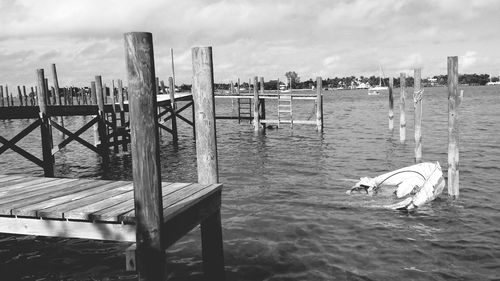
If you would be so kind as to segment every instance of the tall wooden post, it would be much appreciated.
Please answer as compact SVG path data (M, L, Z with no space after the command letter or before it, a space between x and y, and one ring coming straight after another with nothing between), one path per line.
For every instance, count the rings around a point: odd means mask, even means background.
M401 86L400 93L400 143L404 143L406 139L406 121L405 110L406 90L406 77L405 73L401 73L400 76L400 88Z
M58 78L56 69L56 65L54 64L52 64L52 72L54 81L55 95L57 96L58 100L58 104L61 105L61 96L59 94L59 89Z
M422 117L423 109L422 111L423 103L422 99L423 97L423 90L421 86L421 69L414 69L414 91L413 95L414 115L414 128L415 150L415 162L418 163L422 162Z
M194 47L192 51L193 75L193 85L192 90L194 105L196 112L196 145L198 177L198 182L204 184L218 183L218 166L215 115L215 109L213 77L212 47ZM201 223L203 267L207 280L225 280L224 264L220 210Z
M316 90L317 90L316 97L316 116L317 130L319 131L323 131L323 105L322 86L322 79L321 77L317 77Z
M389 89L388 87L389 95L389 112L388 116L389 122L389 129L392 133L393 132L394 126L394 104L393 89L394 85L393 81L393 77L389 77Z
M99 119L97 123L98 127L98 134L99 134L101 157L102 155L104 163L108 163L109 159L109 151L107 133L105 120L104 101L104 96L103 89L102 80L101 76L95 76L96 93L98 108L98 115Z
M260 101L259 96L258 82L258 78L256 75L254 78L253 88L254 92L254 96L253 101L254 99L253 108L253 122L254 130L257 131L261 129L262 129L262 125L260 124L259 111L259 105Z
M169 93L170 97L171 109L172 109L171 114L171 122L173 139L174 143L178 143L178 135L176 118L177 106L175 99L175 87L173 77L169 77L168 82L169 80L169 87L170 91Z
M137 266L140 280L161 280L165 277L164 262L165 257L163 241L164 236L161 185L161 174L157 108L157 103L154 62L153 42L152 33L140 32L124 33L127 71L127 75L129 83L129 108L132 154L132 166L134 185L134 196L137 225L136 237L137 245Z
M265 101L265 99L261 98L259 102L260 102L259 112L260 116L261 119L265 120L266 118ZM264 94L264 78L262 77L260 77L260 95L263 96ZM265 126L262 127L265 128Z
M459 197L459 139L458 108L462 99L462 93L459 97L458 90L458 57L447 57L448 83L448 156L448 192L449 196L455 199Z
M47 113L47 103L48 95L46 91L45 83L44 70L42 69L37 69L38 85L38 103L40 110L40 117L42 120L41 129L42 149L43 161L44 177L54 177L54 158L52 154L52 136L50 122L50 118Z

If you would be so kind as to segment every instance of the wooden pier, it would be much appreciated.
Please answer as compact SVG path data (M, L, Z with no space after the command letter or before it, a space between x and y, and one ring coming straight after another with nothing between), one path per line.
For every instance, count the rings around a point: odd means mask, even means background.
M0 108L0 119L31 119L35 121L10 140L0 137L0 153L10 148L44 169L45 179L23 175L0 175L0 233L121 241L135 243L126 253L126 268L138 271L140 280L163 280L165 273L165 250L197 225L201 225L201 233L203 266L207 280L225 280L221 220L220 212L222 184L218 183L218 171L215 126L212 55L211 48L193 48L193 94L158 95L158 84L155 79L152 38L151 33L128 33L124 35L129 86L126 94L130 100L126 103L120 81L118 102L104 103L105 88L99 75L91 85L91 95L84 100L91 104L62 105L67 96L58 100L57 95L50 95L43 70L38 70L37 106L33 106L33 100L14 107L10 96L6 105ZM53 178L54 154L73 139L106 159L111 146L117 149L119 144L131 143L133 182ZM196 127L198 170L198 183L173 183L161 181L159 142L159 129L174 132L163 123L174 117ZM39 159L15 144L37 127L41 127L43 159ZM74 116L93 115L92 120L75 132L70 132L51 118L55 116ZM97 124L98 139L94 145L80 138L80 134ZM68 136L60 144L52 144L52 127ZM179 113L189 107L193 107L193 120L182 117ZM179 110L173 105L180 101L187 101ZM119 117L123 122L122 129L116 124ZM129 116L127 122L121 117L126 111ZM116 116L108 121L107 114ZM117 137L122 137L121 143L117 143Z

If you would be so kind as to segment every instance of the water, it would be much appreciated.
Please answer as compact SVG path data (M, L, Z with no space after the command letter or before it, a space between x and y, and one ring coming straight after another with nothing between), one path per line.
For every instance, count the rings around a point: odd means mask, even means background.
M264 134L255 134L251 126L233 121L217 120L220 178L224 184L222 214L225 260L228 280L498 280L500 276L500 199L499 192L500 169L497 163L500 159L500 89L491 87L465 87L464 101L460 109L460 200L448 200L445 192L435 201L410 214L380 208L380 197L346 196L345 192L352 184L351 179L378 174L414 163L413 119L411 98L407 98L407 142L399 144L399 103L395 101L395 131L388 132L387 95L368 96L365 91L346 91L326 92L324 100L324 134L316 133L314 126L297 125L292 129L267 130ZM123 243L24 236L0 235L0 279L45 280L118 280L135 278L134 273L125 272L123 251L130 245ZM56 176L131 180L131 159L128 153L113 154L110 169L103 170L99 157L77 144L71 144L56 156ZM423 161L439 161L447 169L447 93L445 88L425 88L423 122ZM195 147L191 128L181 123L179 146L172 145L170 136L164 134L162 140L162 178L171 181L196 181ZM196 229L168 250L169 280L203 280L199 229ZM0 173L23 173L41 176L42 170L10 151L0 156ZM27 120L0 121L1 136L8 137L28 124ZM313 102L304 101L294 106L294 114L301 119L313 118ZM37 131L19 145L40 156L39 135ZM217 100L217 113L229 113L232 109L230 101ZM76 128L82 123L82 118L65 118L65 125ZM267 100L268 118L272 118L275 104ZM92 142L92 131L83 136ZM399 96L398 88L395 93L396 101Z

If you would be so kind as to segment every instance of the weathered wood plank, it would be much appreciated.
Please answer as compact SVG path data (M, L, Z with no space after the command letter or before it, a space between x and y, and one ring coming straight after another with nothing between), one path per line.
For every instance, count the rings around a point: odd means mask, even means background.
M105 209L101 209L90 215L93 220L102 221L119 221L119 216L128 213L135 213L133 198L129 198L131 199L121 201L121 203L113 205ZM186 184L182 183L173 183L168 185L163 185L161 192L165 195L169 195L183 187L191 185L187 183Z
M129 182L120 181L114 182L110 182L107 184L99 182L95 182L85 182L78 186L79 187L73 188L74 192L67 194L51 198L38 202L29 202L25 205L17 207L18 208L12 210L12 215L25 216L41 217L39 213L40 210L46 208L53 207L64 203L73 202L76 200L97 194L101 199L106 197L99 196L104 192L110 189L115 189L121 186L127 185L132 186ZM58 218L62 219L62 213Z
M66 202L48 207L40 208L37 213L37 216L46 218L63 219L70 219L64 216L66 212L94 204L108 198L131 191L133 189L133 185L128 182L113 182L105 184L98 182L99 186L76 194L76 196Z
M52 220L47 220L26 218L0 217L0 232L14 234L43 236L54 237L79 238L85 239L106 240L128 242L135 242L136 229L135 225L83 222Z
M28 192L39 189L44 188L61 183L65 183L68 179L52 178L43 178L46 180L39 180L35 183L28 185L28 183L22 183L4 187L0 191L0 201L5 199L9 200L10 199L5 197L15 196L17 194Z
M191 183L174 183L166 187L162 187L162 200L163 208L169 205L168 198L174 200L183 194L186 194L193 186L199 190L199 185ZM132 210L126 213L122 213L118 214L118 221L124 221L130 223L136 223L135 214L135 210Z
M190 194L189 196L184 197L179 200L175 201L176 200L170 200L166 201L169 205L164 208L163 217L164 215L164 221L168 221L182 212L186 210L195 204L204 200L212 194L218 192L222 190L222 184L215 184L213 185L204 186L204 188L198 190L198 192Z
M52 180L56 180L56 178L42 178L22 177L24 178L19 178L17 179L4 182L0 182L0 197L3 191L4 193L5 191L15 189L19 187L21 188L25 187L29 187L36 184L43 182L47 182Z

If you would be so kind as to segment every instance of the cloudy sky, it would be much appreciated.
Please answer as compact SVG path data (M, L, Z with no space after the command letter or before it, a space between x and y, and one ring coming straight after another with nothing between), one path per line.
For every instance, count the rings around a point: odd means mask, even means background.
M162 80L171 75L170 48L174 50L177 84L190 83L192 74L190 48L194 46L213 46L215 82L228 82L239 77L245 80L256 75L271 79L284 76L287 71L296 71L303 81L317 76L328 77L355 75L378 75L379 64L383 67L386 76L398 76L400 72L412 73L413 67L423 67L423 77L446 73L446 56L459 56L459 73L487 73L497 76L500 70L500 0L311 0L307 1L295 0L180 0L176 1L144 0L137 1L125 0L0 0L0 84L20 85L35 85L36 69L45 68L51 80L50 63L57 63L60 85L88 85L95 75L102 75L104 80L125 79L123 33L133 31L153 32L156 72Z

